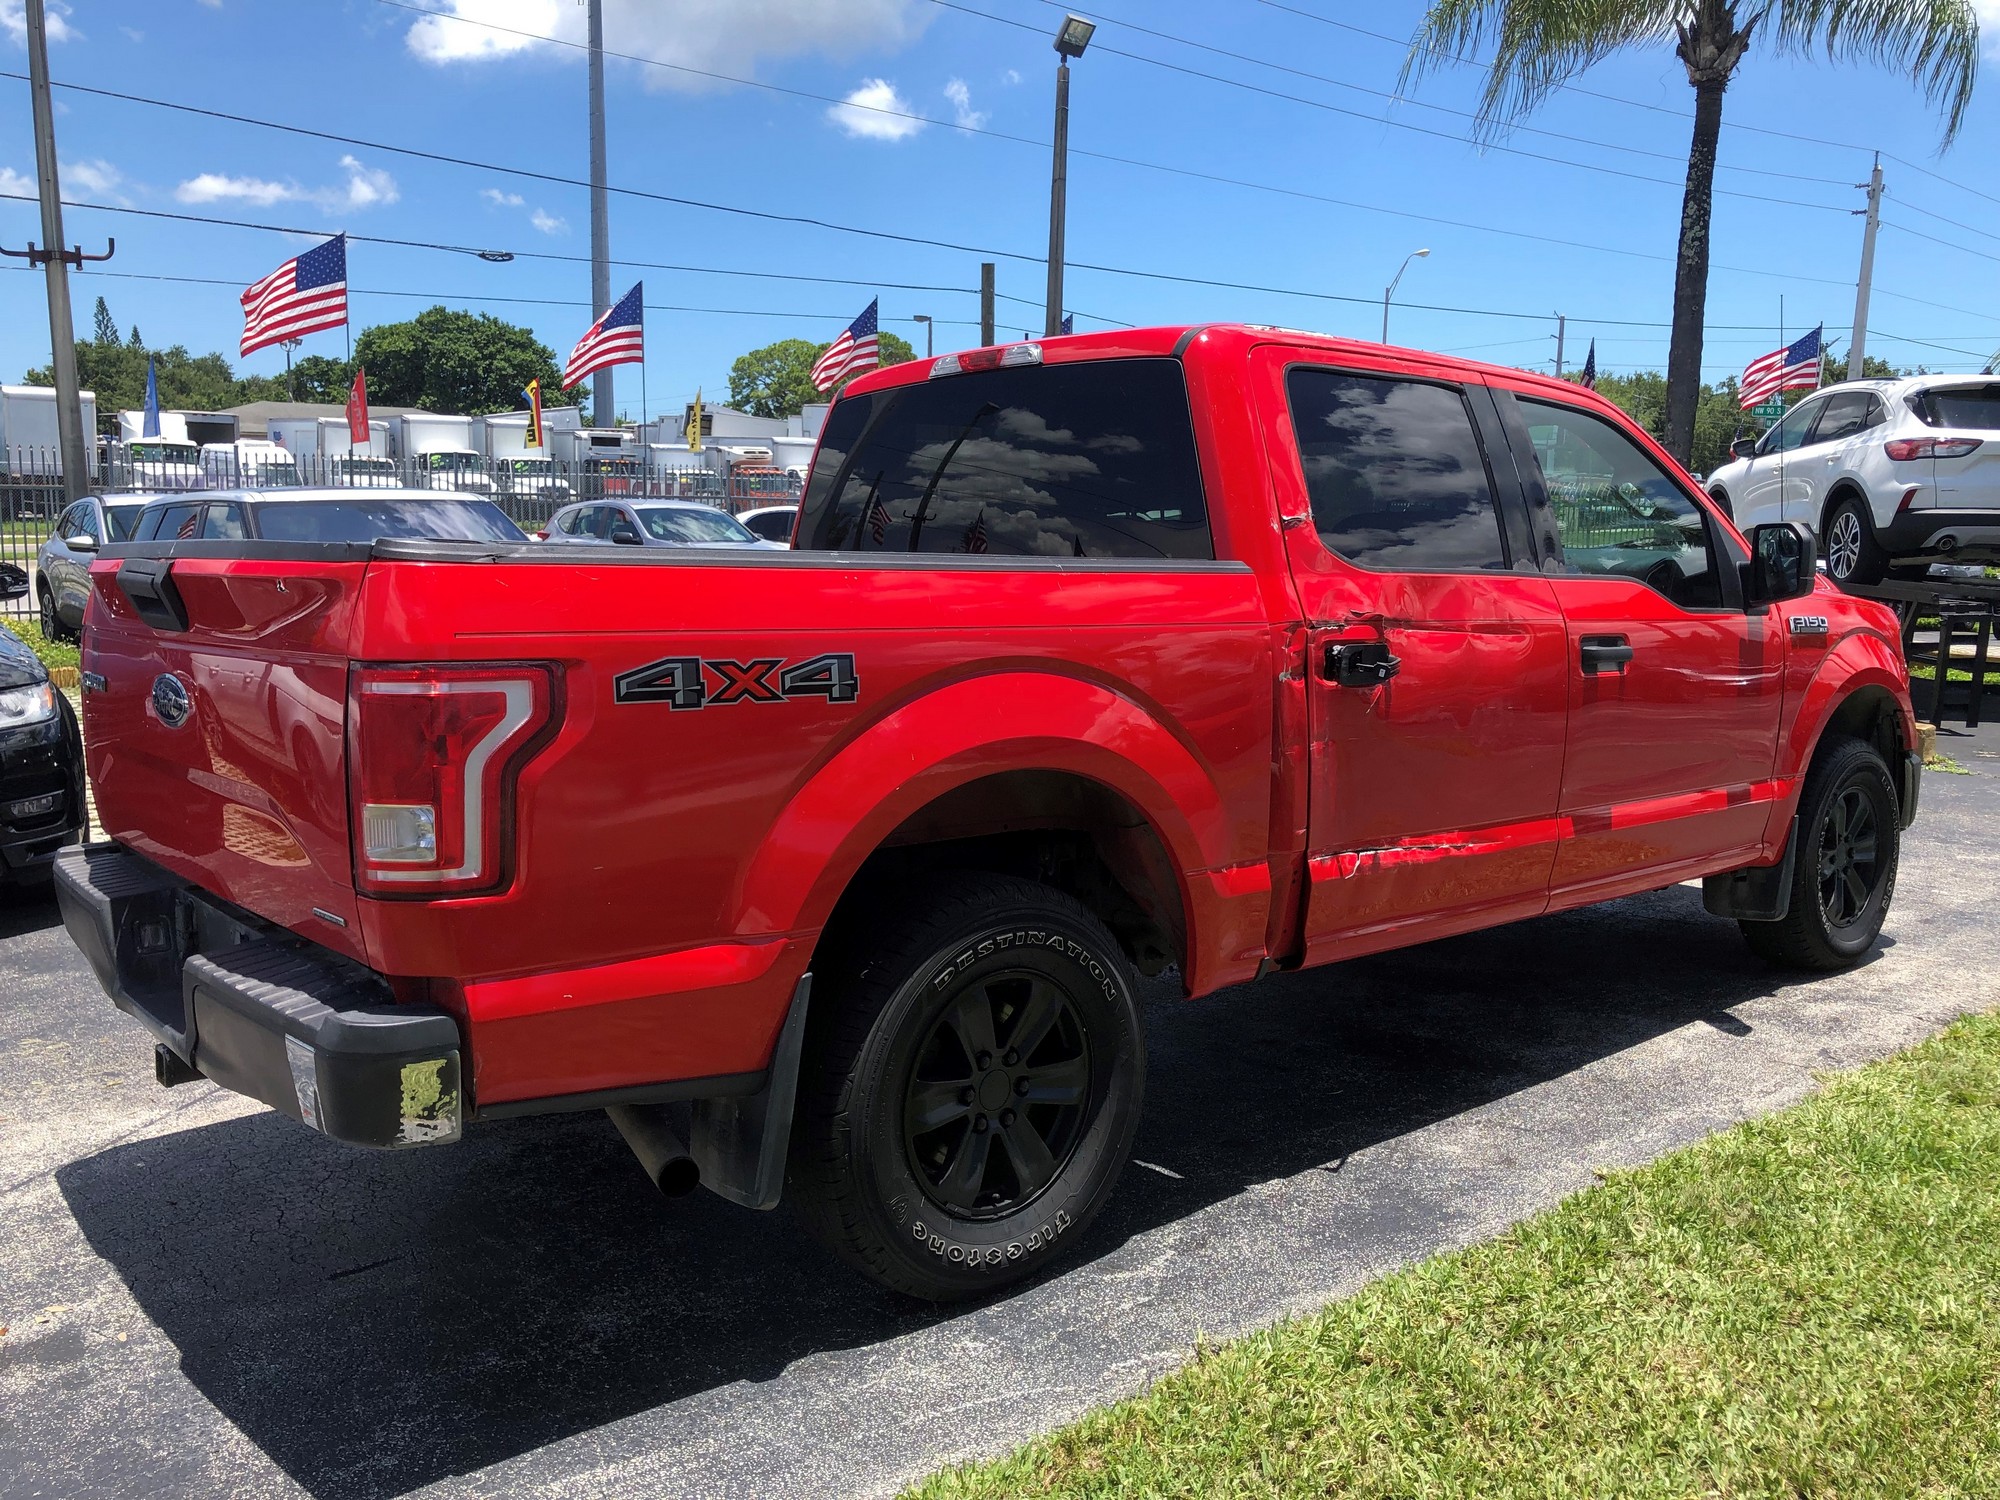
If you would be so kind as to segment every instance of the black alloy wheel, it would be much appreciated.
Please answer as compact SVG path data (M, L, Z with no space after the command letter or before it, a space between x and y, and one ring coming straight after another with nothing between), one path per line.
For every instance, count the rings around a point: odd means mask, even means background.
M53 643L63 641L66 635L55 608L53 592L45 586L38 591L40 631L45 640Z
M936 1013L914 1061L904 1095L903 1134L911 1168L931 1203L960 1219L987 1219L1013 1212L1038 1196L1062 1170L1081 1133L1089 1101L1090 1045L1074 1000L1060 984L1035 971L1002 970L956 992Z
M1899 792L1879 751L1871 743L1848 737L1829 738L1816 753L1803 788L1793 837L1797 839L1786 915L1775 921L1742 921L1739 925L1752 951L1780 966L1812 972L1828 972L1853 966L1874 946L1892 901L1900 851Z
M1035 1273L1078 1243L1114 1187L1131 1150L1143 1097L1145 1064L1142 1020L1131 963L1098 917L1072 896L1034 881L980 871L942 871L917 884L875 887L848 902L814 957L814 983L785 1190L811 1230L853 1268L893 1290L937 1301L987 1295Z
M1875 808L1861 786L1851 785L1839 790L1823 823L1818 853L1818 877L1821 908L1829 926L1837 932L1849 928L1862 919L1881 876Z

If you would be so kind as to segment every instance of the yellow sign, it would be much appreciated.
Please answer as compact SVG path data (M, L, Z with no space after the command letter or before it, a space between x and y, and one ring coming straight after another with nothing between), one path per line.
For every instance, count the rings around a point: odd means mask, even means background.
M687 424L687 445L689 452L702 452L702 443L703 407L701 391L698 387L697 395L692 405Z

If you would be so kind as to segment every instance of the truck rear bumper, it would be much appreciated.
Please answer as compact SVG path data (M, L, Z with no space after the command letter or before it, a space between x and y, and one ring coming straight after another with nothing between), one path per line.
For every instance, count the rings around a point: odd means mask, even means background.
M115 1005L144 1024L170 1052L222 1087L252 1097L346 1143L387 1149L457 1140L462 1128L461 1039L456 1019L439 1009L397 1003L380 977L319 947L218 903L160 867L113 843L66 850L56 861L56 891L66 927Z

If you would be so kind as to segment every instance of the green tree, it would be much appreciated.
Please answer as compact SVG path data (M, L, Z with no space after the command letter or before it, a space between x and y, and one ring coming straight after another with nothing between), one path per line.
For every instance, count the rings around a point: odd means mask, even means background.
M1489 133L1530 112L1555 91L1605 57L1629 47L1673 46L1694 92L1694 119L1680 229L1667 379L1664 443L1677 458L1692 460L1698 421L1714 176L1724 93L1760 33L1780 52L1803 56L1823 49L1830 58L1873 61L1908 70L1929 101L1943 112L1946 144L1957 134L1971 97L1979 67L1979 25L1971 0L1431 0L1405 65L1405 79L1494 43L1494 56L1480 105L1481 124Z
M115 322L111 315L104 297L98 296L95 301L93 338L96 343L117 344L119 338Z
M130 328L129 345L134 348L144 348L143 340L138 326L135 324Z
M353 364L367 369L370 400L385 406L417 406L436 411L476 415L520 408L522 388L539 377L547 407L570 404L560 387L554 353L534 337L532 331L486 314L475 314L434 306L409 321L366 328L355 340Z
M79 341L75 346L80 386L94 394L100 432L116 433L118 411L143 408L149 350L115 341ZM150 353L156 368L160 404L164 409L219 410L246 401L243 383L236 379L227 359L218 352L194 356L182 345ZM53 374L49 366L26 371L25 382L36 385L53 385Z
M805 404L828 399L846 384L843 380L832 392L822 393L813 385L810 371L832 342L817 343L795 338L781 340L746 353L733 363L729 378L729 403L732 407L761 417L776 418L796 415ZM878 334L879 357L884 367L914 359L913 347L900 336L885 331Z

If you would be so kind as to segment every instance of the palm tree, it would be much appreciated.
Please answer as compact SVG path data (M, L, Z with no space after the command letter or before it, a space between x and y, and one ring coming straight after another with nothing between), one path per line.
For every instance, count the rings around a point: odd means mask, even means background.
M1482 126L1490 132L1531 111L1554 91L1604 57L1625 47L1672 44L1695 93L1694 122L1682 212L1667 379L1665 447L1685 464L1691 456L1699 392L1709 259L1713 185L1724 93L1755 39L1766 36L1778 50L1803 55L1821 48L1833 59L1869 60L1907 69L1945 119L1944 144L1953 140L1969 104L1978 67L1978 23L1972 0L1432 0L1404 68L1406 80L1443 60L1475 52L1491 39L1496 49L1479 110Z

